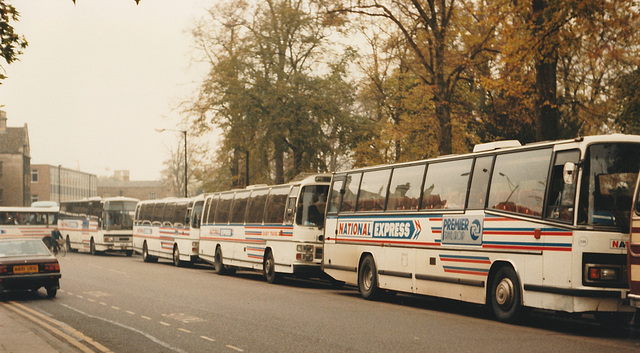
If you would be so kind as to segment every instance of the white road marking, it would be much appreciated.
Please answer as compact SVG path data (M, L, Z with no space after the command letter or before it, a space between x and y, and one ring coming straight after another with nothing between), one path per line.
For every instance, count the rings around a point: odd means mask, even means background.
M124 275L128 275L126 274L128 273L124 272L111 269L109 269L109 271L120 274Z
M244 352L244 350L234 346L230 345L227 345L225 346L231 349L235 350L239 352Z
M151 318L146 316L142 316L140 317L147 320L151 320Z
M165 342L162 341L149 334L129 326L107 319L91 315L82 311L72 307L65 304L59 303L61 305L93 319L98 319L124 328L140 334L146 337L150 340L166 348L178 353L187 353L187 352L179 348L174 347Z
M124 312L130 315L134 315L137 314L132 311L128 310Z
M115 306L111 306L112 309L116 310L120 310L120 308Z
M178 328L178 330L179 330L186 333L191 333L191 331L183 328Z
M200 338L207 340L211 342L215 342L215 339L205 336L200 336Z
M165 322L159 321L160 324L166 326L172 326L170 324Z

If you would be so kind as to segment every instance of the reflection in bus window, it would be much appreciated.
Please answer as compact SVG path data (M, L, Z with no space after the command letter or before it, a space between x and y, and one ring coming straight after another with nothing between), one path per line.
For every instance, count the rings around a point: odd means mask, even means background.
M216 208L215 217L215 224L224 224L228 223L231 205L234 194L232 193L228 193L220 196L220 200Z
M424 177L425 164L413 166L394 168L390 185L388 202L387 206L387 210L417 210L419 206L422 182Z
M357 211L376 211L383 210L385 206L385 202L387 191L387 187L389 180L391 169L383 169L385 170L372 171L364 173L363 175L358 198L357 207Z
M486 200L493 161L493 156L483 157L477 158L474 167L470 189L467 209L485 209Z
M341 191L343 187L344 180L334 180L331 187L330 198L328 202L328 208L327 213L334 213L338 212L340 204L341 198Z
M246 219L246 223L261 224L263 221L267 196L269 189L264 189L262 190L257 190L252 192L247 211Z
M266 206L264 223L269 224L282 224L283 222L284 215L286 203L290 188L286 187L287 188L276 188L272 189L268 197Z
M539 217L541 216L551 156L551 149L542 149L501 155L497 156L490 188L489 207L496 209Z
M462 209L465 205L466 194L472 161L472 159L465 159L456 161L428 164L427 173L424 186L424 190L421 209Z
M340 209L341 212L348 211L354 211L356 203L358 190L359 188L362 173L354 173L352 174L348 174L346 179L344 188L344 192Z
M238 192L235 196L233 203L231 212L230 223L235 224L240 224L244 223L244 220L249 196L249 192Z

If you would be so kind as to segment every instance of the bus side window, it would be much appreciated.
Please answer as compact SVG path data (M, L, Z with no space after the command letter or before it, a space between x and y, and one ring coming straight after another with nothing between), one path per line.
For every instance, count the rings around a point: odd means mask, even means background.
M390 184L388 200L386 210L417 210L419 206L422 183L424 178L425 164L394 168Z
M362 182L360 187L358 199L356 207L356 211L379 211L384 210L387 193L387 189L391 173L391 168L374 171L370 171L363 173Z
M283 188L281 187L277 188L277 187L272 189L268 196L267 201L265 212L264 223L267 224L282 224L285 212L286 204L290 189L289 187Z
M574 214L575 206L576 187L577 181L569 184L565 182L563 175L564 166L567 162L571 162L577 164L579 160L579 150L571 150L569 151L563 151L556 153L555 160L552 169L549 190L547 197L547 201L545 215L546 218L559 220L572 223Z
M463 209L465 204L467 188L471 169L472 159L466 159L439 163L432 163L428 165L426 177L424 185L422 203L422 209Z
M344 183L344 179L336 180L334 179L332 183L330 193L327 212L330 213L338 213L341 199L341 192Z
M489 195L489 208L522 214L541 218L543 209L544 197L552 154L550 149L541 149L520 152L500 154L496 157Z
M486 157L481 157L476 159L473 171L467 209L484 209L486 204L487 194L494 156L488 156Z
M348 174L345 182L344 191L340 208L340 212L350 211L354 211L355 209L362 173L355 173L351 174Z

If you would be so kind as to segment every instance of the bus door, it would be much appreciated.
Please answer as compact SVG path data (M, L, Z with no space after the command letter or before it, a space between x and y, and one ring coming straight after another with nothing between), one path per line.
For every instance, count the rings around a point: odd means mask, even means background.
M629 243L627 250L628 256L628 275L630 290L629 298L630 298L630 305L640 309L640 177L638 177L638 181L636 183L635 193L631 214L630 232Z

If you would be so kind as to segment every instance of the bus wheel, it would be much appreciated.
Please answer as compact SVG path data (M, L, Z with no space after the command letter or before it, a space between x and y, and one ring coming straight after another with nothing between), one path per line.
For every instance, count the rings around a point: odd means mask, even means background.
M222 253L220 246L218 246L215 251L214 268L214 272L219 275L221 275L225 274L225 270L223 262Z
M279 279L279 275L275 272L275 263L272 251L268 251L265 257L263 264L263 274L268 283L272 284L277 283Z
M367 300L372 300L377 299L380 291L378 287L377 276L377 272L375 263L371 255L367 255L363 260L360 266L358 277L358 284L359 290L363 298Z
M521 291L518 279L514 270L509 266L504 266L499 269L493 277L491 283L490 302L493 313L498 321L509 323L514 323L521 317L523 310L521 299Z
M180 255L178 246L176 245L173 250L173 264L176 266L181 266L182 263L180 259Z
M92 255L96 255L95 243L93 238L91 238L90 243L90 254Z
M66 241L66 243L67 251L70 252L74 249L71 248L70 238L67 234Z
M143 244L142 257L144 262L155 262L156 259L150 255L149 254L147 242L145 241Z

